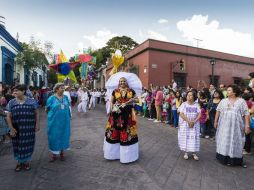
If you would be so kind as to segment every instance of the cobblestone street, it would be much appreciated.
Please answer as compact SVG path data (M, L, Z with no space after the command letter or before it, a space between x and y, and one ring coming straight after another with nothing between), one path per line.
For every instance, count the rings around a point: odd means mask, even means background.
M0 166L1 190L14 190L18 189L23 190L77 190L92 190L101 189L105 190L112 189L116 190L129 189L135 190L186 189L194 190L199 189L208 190L243 189L254 189L254 155L244 157L249 168L245 169L238 167L230 167L224 166L218 163L215 158L215 141L204 139L201 140L200 162L192 159L184 160L183 155L179 150L177 143L177 129L169 128L168 124L154 123L142 117L138 117L140 152L140 158L137 162L130 164L123 165L118 161L108 161L104 159L102 150L104 135L104 128L106 121L106 116L104 112L104 107L101 105L94 110L90 110L85 116L80 116L74 111L72 121L71 150L66 153L66 162L58 160L54 163L49 163L49 155L47 143L46 126L47 122L45 113L41 110L41 130L37 135L35 150L33 157L31 171L23 171L17 174L14 170L16 163L13 158L11 144L0 144Z

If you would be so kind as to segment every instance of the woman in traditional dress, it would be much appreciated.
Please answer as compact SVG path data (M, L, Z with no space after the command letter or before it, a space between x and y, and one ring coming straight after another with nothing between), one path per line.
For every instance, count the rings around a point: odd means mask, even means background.
M22 168L26 170L30 170L31 168L30 162L34 150L35 138L35 132L40 130L39 123L39 118L38 103L33 99L25 96L26 89L26 85L18 85L13 88L13 92L15 96L15 99L10 100L7 106L8 113L7 114L7 122L10 129L10 134L12 138L13 150L15 159L18 161L15 171L19 172Z
M137 130L136 119L133 104L138 101L136 94L134 90L129 88L127 82L126 78L121 77L119 81L119 87L113 91L111 99L111 111L106 127L104 146L104 158L109 160L113 160L120 159L120 163L128 163L136 161L138 159L139 155L138 139Z
M53 90L55 94L49 97L47 101L46 107L46 111L48 115L48 140L49 150L50 150L52 154L50 162L54 162L57 158L56 155L60 154L60 158L63 162L65 159L64 154L64 150L65 150L69 149L70 133L70 122L71 116L69 107L70 103L67 96L63 95L64 91L64 84L62 83L58 83L54 86Z
M180 117L179 120L178 138L178 142L180 149L181 150L185 152L184 157L187 160L189 157L188 152L192 152L192 153L194 160L198 161L200 159L199 158L196 153L199 152L200 148L200 125L199 121L200 117L200 113L201 111L199 105L195 102L197 98L197 95L195 91L188 91L187 94L187 101L183 103L182 104L179 108Z
M222 100L219 104L217 108L214 124L214 127L217 128L216 137L216 153L217 151L216 157L222 164L233 165L240 165L244 167L248 167L243 163L243 151L245 135L244 133L249 134L251 132L249 122L250 122L248 108L246 102L241 98L239 98L240 94L240 90L236 85L232 85L227 88L227 92L228 98Z

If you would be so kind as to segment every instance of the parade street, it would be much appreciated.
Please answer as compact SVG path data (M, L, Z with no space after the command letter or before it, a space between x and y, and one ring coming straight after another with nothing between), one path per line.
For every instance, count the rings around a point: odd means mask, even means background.
M249 168L223 166L216 161L215 154L215 141L208 139L201 139L200 161L196 161L192 159L184 160L177 143L177 129L171 128L167 125L162 123L154 123L144 118L138 116L138 128L140 152L140 157L137 162L129 164L121 164L118 160L114 161L108 161L103 158L103 142L105 130L106 118L104 105L98 105L95 110L91 110L84 116L79 114L73 109L71 144L71 150L66 152L66 160L62 161L58 160L54 163L49 163L49 155L46 130L47 122L47 118L45 113L41 108L41 118L40 116L41 130L37 134L35 149L32 161L32 169L29 171L14 172L16 162L14 161L11 144L0 144L0 166L1 190L61 190L92 190L101 189L105 190L112 189L116 190L129 189L135 190L184 189L194 190L199 189L207 190L228 189L232 190L237 189L254 189L254 155L249 155L244 157Z

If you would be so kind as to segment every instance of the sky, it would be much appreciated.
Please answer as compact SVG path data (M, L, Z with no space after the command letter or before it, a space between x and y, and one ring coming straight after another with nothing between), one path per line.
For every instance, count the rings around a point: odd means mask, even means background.
M53 42L54 48L54 53L59 53L61 49L69 57L81 52L85 48L91 47L95 49L103 47L109 39L115 36L129 36L137 42L141 43L149 38L213 50L254 58L254 1L252 0L189 0L0 0L0 16L5 16L5 27L15 38L18 31L19 34L19 41L29 42L31 35L42 42L47 41ZM200 39L199 44L196 39Z

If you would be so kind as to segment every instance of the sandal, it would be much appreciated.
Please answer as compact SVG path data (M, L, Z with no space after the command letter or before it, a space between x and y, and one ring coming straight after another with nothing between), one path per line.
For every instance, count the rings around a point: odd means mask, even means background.
M187 160L189 159L187 158L189 158L187 153L184 154L184 159Z
M31 170L31 164L28 162L24 164L24 169L27 171Z
M199 161L199 157L195 154L193 154L193 157L195 161Z
M241 165L243 168L247 168L247 165L246 164L242 164Z
M62 151L60 154L60 159L61 161L65 161L64 153Z
M57 158L55 154L52 154L52 155L49 162L53 163L54 162L55 162Z
M20 172L22 169L22 164L20 163L19 162L16 166L15 170L16 172Z

